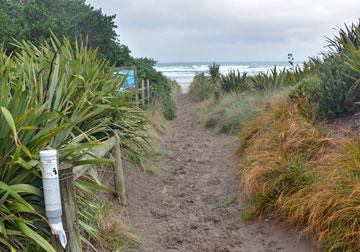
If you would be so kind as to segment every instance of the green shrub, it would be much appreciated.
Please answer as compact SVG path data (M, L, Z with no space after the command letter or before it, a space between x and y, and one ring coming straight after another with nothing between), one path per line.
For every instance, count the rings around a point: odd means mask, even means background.
M160 102L163 115L167 120L172 120L176 118L177 116L177 108L175 99L174 94L175 96L178 88L179 88L177 84L174 83L168 79L164 77L163 77L153 86L153 90L155 93L155 98Z
M303 73L303 71L297 67L294 72L284 69L280 70L275 66L268 71L266 73L262 72L259 73L254 76L249 76L249 86L251 89L260 90L267 90L277 88L285 87L294 85Z
M345 113L353 112L356 108L356 103L360 97L359 85L355 82L360 78L360 73L355 66L359 59L356 54L359 49L359 39L360 29L359 24L345 25L345 29L339 29L339 33L332 39L327 39L330 52L324 55L324 59L312 58L304 65L304 72L308 73L311 77L300 82L296 91L292 94L292 98L304 100L313 106L318 117L325 119L329 119L337 117Z
M221 76L220 69L220 65L214 62L215 63L210 64L209 67L209 71L210 79L213 83L217 83L220 80Z
M321 81L319 77L313 76L311 77L305 78L296 84L296 89L295 89L290 93L289 97L292 99L301 99L307 97L314 97L316 94L317 90L319 87L321 83Z
M310 77L305 78L297 83L295 89L290 93L289 98L295 103L296 103L299 109L299 113L310 121L314 121L318 118L318 114L316 106L316 100L312 100L315 98L317 90L320 86L321 82L320 78L314 75Z
M172 120L176 118L177 116L177 107L175 99L172 95L166 95L161 98L161 103L163 115L164 115L165 119L170 120Z
M315 97L312 99L317 101L317 108L320 115L325 118L334 118L341 114L353 111L355 107L355 102L359 97L359 88L355 85L355 80L350 76L356 76L344 63L344 59L341 57L331 57L327 59L321 67L321 71L320 76L321 80L321 84L317 90Z
M358 74L351 70L344 62L344 57L338 56L328 56L323 63L317 66L318 68L319 76L314 75L304 79L297 84L297 88L289 97L299 101L300 108L302 105L307 106L306 102L301 102L306 100L312 104L318 117L326 119L334 118L344 113L352 112L356 107L355 102L360 98L359 87L355 83L355 79Z
M193 101L199 102L207 99L214 94L214 93L217 89L217 87L216 83L212 82L208 77L206 77L204 73L199 73L201 74L196 75L190 86L189 93L189 98Z

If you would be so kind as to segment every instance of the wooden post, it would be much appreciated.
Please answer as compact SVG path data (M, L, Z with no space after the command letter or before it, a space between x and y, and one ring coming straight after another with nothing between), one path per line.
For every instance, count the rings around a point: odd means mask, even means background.
M65 251L62 247L58 239L58 236L56 236L52 235L51 240L53 246L56 252L63 252Z
M116 135L117 140L114 149L115 162L114 169L114 177L115 189L116 195L122 205L126 205L126 199L125 182L123 169L122 160L122 156L121 152L120 145L119 137Z
M141 85L141 94L142 104L144 107L145 103L145 90L144 86L145 82L146 81L142 80Z
M55 248L59 251L72 252L82 252L80 229L79 231L79 222L77 213L78 211L76 202L76 198L72 166L71 164L65 163L60 166L59 173L60 185L62 205L63 217L62 216L64 228L67 236L67 245L64 251L59 244L56 244ZM58 239L54 242L59 243Z
M136 84L135 89L135 99L137 103L139 98L138 93L138 84Z
M215 91L214 94L214 103L217 104L219 102L220 98L220 92L219 91Z
M150 82L151 81L147 80L147 103L150 104Z

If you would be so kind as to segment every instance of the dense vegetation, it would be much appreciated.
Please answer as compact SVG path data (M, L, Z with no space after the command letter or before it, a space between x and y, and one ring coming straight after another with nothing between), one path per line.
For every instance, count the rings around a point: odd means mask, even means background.
M199 107L199 109L201 116L205 122L205 127L214 127L217 132L222 133L227 133L236 134L243 125L243 124L252 119L262 112L265 106L270 103L277 101L290 92L290 88L283 88L281 89L267 90L255 92L250 92L246 93L242 92L232 92L227 94L223 94L219 102L214 103L212 99L204 101Z
M215 90L216 90L215 84L209 80L209 78L203 73L199 73L201 74L196 75L189 89L189 96L192 101L202 101L207 99L212 95L213 95Z
M99 48L99 54L112 63L119 66L132 65L134 59L131 57L129 48L121 44L117 39L115 20L115 16L108 16L90 6L85 4L85 0L34 0L30 1L14 0L0 0L0 40L4 45L8 52L16 50L16 46L12 44L13 39L31 41L36 44L40 43L49 38L52 32L60 38L64 36L71 38L72 42L81 37L88 37L88 45L92 48Z
M360 231L359 220L359 167L360 153L358 132L347 137L336 134L334 139L326 124L333 119L359 111L360 89L360 23L356 23L339 30L339 34L332 39L328 39L328 52L324 53L321 58L310 58L303 66L292 71L274 69L268 73L251 76L233 71L221 77L222 94L219 101L215 102L212 96L215 90L207 91L207 96L191 94L192 96L207 100L199 106L207 126L214 126L221 132L240 132L240 146L237 154L241 157L240 165L241 180L247 195L252 203L253 209L246 214L247 219L272 212L287 224L299 227L302 235L308 235L318 242L319 247L327 251L360 251L358 235ZM198 79L195 79L193 85L199 85Z
M142 167L152 153L151 113L160 105L166 119L174 119L176 115L176 105L173 95L177 84L170 81L154 69L155 61L147 58L133 58L128 47L118 41L114 22L115 16L108 16L79 0L63 0L45 1L41 0L21 1L0 0L0 175L0 251L55 251L49 243L50 235L46 219L41 186L41 173L39 165L39 151L49 146L59 150L60 162L67 161L77 164L84 155L90 154L91 149L116 132L120 140L124 157L135 165ZM93 199L95 189L108 190L106 186L102 185L96 172L91 172L76 182L81 230L83 242L92 249L118 251L134 243L136 239L113 213L103 205ZM113 66L137 66L138 80L147 79L151 82L152 99L143 108L134 98L135 90L121 90L124 78L115 78L113 74ZM111 159L95 159L87 161L92 164L107 164Z
M156 63L153 59L145 58L135 58L131 56L131 52L129 48L118 40L118 35L115 30L117 27L115 24L115 15L110 16L106 15L100 10L86 4L84 0L33 0L29 1L15 0L0 0L0 43L8 54L18 50L15 40L20 41L31 41L34 45L38 45L48 39L53 34L60 38L65 37L69 38L73 46L77 40L84 40L89 47L94 49L98 47L98 53L101 58L107 61L112 65L120 67L131 66L136 66L138 71L138 80L145 79L149 79L153 85L154 92L161 92L161 102L166 117L170 119L174 118L176 114L174 103L174 99L169 91L168 80L153 68ZM167 106L169 103L173 107L169 113Z
M113 133L113 129L119 129L119 136L126 155L132 160L143 160L150 147L149 142L148 119L146 113L134 102L133 93L119 90L123 79L113 78L110 65L100 59L96 50L89 49L81 43L72 48L70 41L53 38L50 42L37 47L28 42L18 44L18 54L8 57L4 52L0 52L1 67L0 76L0 105L1 109L0 116L1 126L0 131L1 189L1 198L2 234L0 242L9 249L17 248L24 251L24 239L32 239L47 251L54 251L45 239L38 235L38 233L45 237L48 233L43 215L44 209L41 189L41 174L39 168L38 152L48 146L60 150L60 161L68 160L75 163L102 139ZM93 239L101 239L101 234L94 228L89 229L84 218L84 227ZM79 185L83 189L90 181L98 181L93 177L88 177L83 185L80 180ZM81 215L87 217L89 209ZM96 204L92 201L92 207L97 208Z
M274 92L284 92L288 93L292 101L297 103L304 116L316 120L326 120L335 118L344 114L356 111L359 107L358 102L360 98L360 86L357 81L360 77L359 73L349 62L353 65L357 64L355 57L356 51L359 47L359 24L352 24L339 31L339 35L332 39L328 39L328 53L324 53L321 58L310 58L302 68L296 66L294 71L286 69L279 69L275 66L267 72L254 75L233 70L221 75L216 64L209 66L209 75L202 73L195 77L190 88L189 95L193 101L204 101L210 109L206 109L204 118L206 125L215 126L222 132L236 132L243 122L256 116L263 106L276 100L278 96L272 96ZM220 90L223 98L221 104L216 104L214 95ZM235 107L241 108L244 113L240 116ZM253 99L253 105L248 103L252 96L260 99ZM215 82L213 75L218 76ZM238 99L233 98L238 95Z
M253 204L253 210L248 213L248 217L262 215L275 211L276 215L287 224L300 227L302 235L308 235L318 242L318 245L326 251L359 251L358 235L359 229L358 191L359 155L359 140L357 136L339 141L334 141L329 136L327 130L319 125L315 125L303 117L299 111L297 106L284 100L274 105L267 111L245 125L240 134L241 145L239 151L242 157L241 166L242 181L247 195Z
M204 101L200 106L201 114L207 127L214 126L219 132L226 133L236 133L245 122L257 116L263 109L266 104L273 102L295 90L295 82L302 79L307 74L307 70L303 70L298 67L293 71L285 69L279 69L275 66L266 73L259 73L253 76L233 70L225 74L221 74L216 64L209 66L210 72L209 76L202 73L195 77L190 87L189 94L190 99L194 101Z

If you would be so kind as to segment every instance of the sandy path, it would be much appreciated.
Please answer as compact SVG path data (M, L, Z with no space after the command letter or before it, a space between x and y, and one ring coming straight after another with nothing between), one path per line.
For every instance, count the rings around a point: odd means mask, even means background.
M258 251L313 251L309 242L299 241L293 232L283 230L267 221L261 222L244 222L241 217L246 205L239 198L238 181L235 168L231 166L228 160L236 149L236 143L234 137L223 135L217 135L213 131L204 129L195 112L196 105L190 103L184 95L178 98L179 117L173 122L162 142L162 147L165 152L158 164L166 170L159 176L145 175L130 171L126 174L129 197L129 205L127 209L136 231L144 241L144 245L136 250L141 252L184 251L235 251L253 252Z

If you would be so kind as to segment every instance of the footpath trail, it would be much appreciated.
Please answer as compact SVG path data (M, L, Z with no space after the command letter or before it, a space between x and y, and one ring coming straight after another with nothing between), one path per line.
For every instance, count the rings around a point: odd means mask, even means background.
M237 148L236 140L233 136L219 135L209 129L205 129L195 112L196 104L190 103L185 95L180 95L178 99L179 118L172 122L161 144L164 153L157 164L165 170L158 176L145 175L130 171L126 174L129 195L127 211L137 234L141 237L144 244L134 251L149 252L177 251L242 252L283 251L299 252L314 251L309 241L299 241L296 233L280 228L269 220L250 222L243 221L242 216L246 210L245 204L240 196L239 183L236 168L228 161Z

